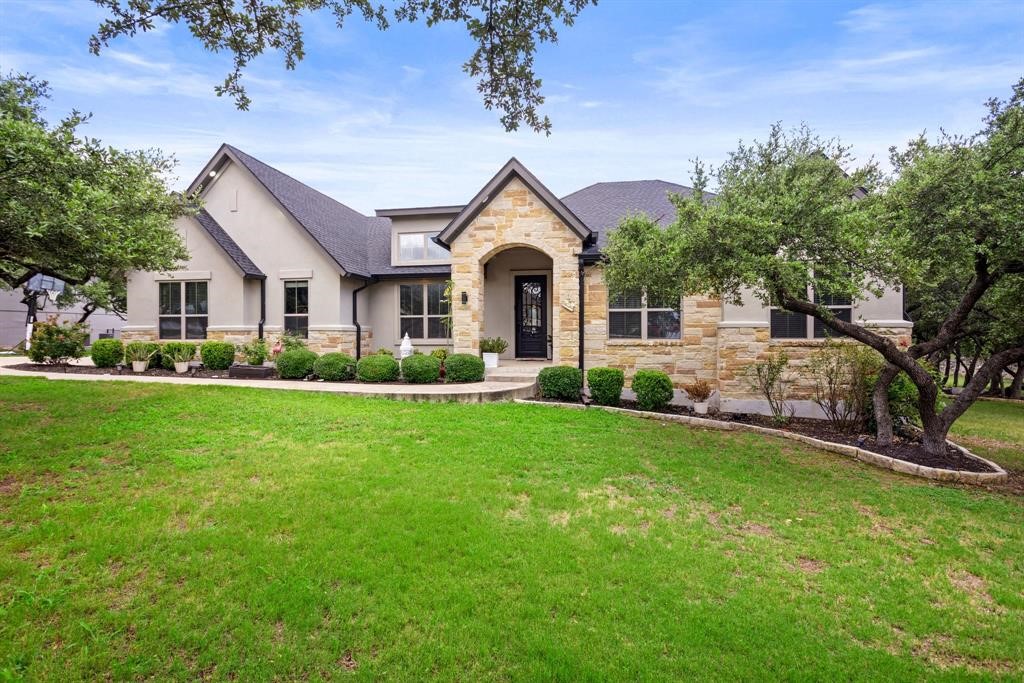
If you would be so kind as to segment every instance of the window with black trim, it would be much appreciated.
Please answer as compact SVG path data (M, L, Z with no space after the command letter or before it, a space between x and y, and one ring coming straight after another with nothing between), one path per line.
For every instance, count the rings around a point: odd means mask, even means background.
M800 339L838 337L845 336L828 327L821 321L811 316L792 312L772 306L770 313L771 337L779 339ZM852 298L845 295L832 295L824 294L819 297L816 293L813 300L816 304L824 306L830 310L837 319L852 323Z
M301 281L284 281L284 288L285 299L284 306L284 327L285 331L308 339L309 281Z
M632 291L610 297L608 317L609 325L609 339L681 339L681 315L679 303L668 300L660 301L639 291Z
M399 335L402 339L407 333L411 339L447 339L448 331L445 323L448 313L448 303L445 296L445 283L399 284Z
M204 281L159 282L159 297L158 310L160 339L206 339L208 323L208 283Z

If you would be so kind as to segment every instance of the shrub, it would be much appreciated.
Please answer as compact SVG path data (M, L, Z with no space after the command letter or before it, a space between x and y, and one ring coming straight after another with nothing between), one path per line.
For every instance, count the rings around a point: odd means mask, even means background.
M302 379L312 374L317 358L317 354L305 348L300 348L282 352L277 358L276 367L281 379Z
M435 382L439 379L441 363L438 359L431 355L424 355L420 354L411 356L404 359L401 364L402 375L406 381L411 383L422 384Z
M174 362L184 362L193 360L196 352L196 344L189 342L166 342L160 350L160 362L162 367L168 370L174 370Z
M752 389L763 396L768 403L774 422L778 424L785 424L792 417L794 410L787 402L788 390L788 382L785 376L789 361L788 354L784 351L763 361L752 363L745 368L745 374Z
M393 350L386 348L382 348L375 352L376 355L383 355L387 356L394 357L394 353Z
M538 381L541 395L546 398L573 401L579 401L583 382L582 372L579 368L570 366L543 367L538 376Z
M60 323L54 318L44 322L38 322L34 325L28 357L34 362L61 365L66 365L69 359L77 359L83 356L85 352L85 345L89 338L89 331L85 325L76 323Z
M400 365L391 355L378 354L369 355L359 360L356 371L359 381L378 383L398 380L400 375Z
M251 340L245 344L241 345L240 350L248 365L260 366L267 360L269 353L268 349L264 340L256 338ZM301 349L306 347L297 347Z
M916 386L905 372L900 372L891 382L887 390L890 414L895 424L919 423L920 417L917 403L919 396L918 390ZM868 378L866 390L867 394L866 414L864 420L866 430L873 431L877 429L873 406L873 392L878 379L878 372ZM928 364L923 358L917 362L931 374L938 385L942 386L942 379L937 370ZM941 393L936 398L936 409L940 411L945 407L949 399Z
M125 345L124 350L124 357L126 362L139 361L143 360L148 361L148 367L160 367L162 360L160 344L155 342L141 341L134 341Z
M483 381L485 372L483 361L479 356L468 354L450 354L445 361L446 375L446 382L454 383Z
M595 402L601 405L614 406L619 405L624 384L624 373L620 369L604 367L596 367L588 370L587 375L587 383L590 389L591 396Z
M431 351L430 355L436 358L443 364L448 356L449 354L447 350L442 348L438 348Z
M317 358L313 365L313 374L326 381L342 381L354 379L356 362L350 355L332 351Z
M230 367L234 361L235 355L235 346L228 342L212 340L203 343L200 348L200 354L203 365L208 369L213 370L224 370Z
M100 339L93 343L90 349L90 355L94 365L101 368L111 368L123 362L124 356L124 346L120 339Z
M495 353L499 354L504 353L508 346L508 342L502 338L498 337L496 338L484 338L480 340L480 349L481 353Z
M684 385L683 388L691 400L695 403L703 403L707 402L713 392L711 385L706 380L700 379L691 384Z
M829 339L809 357L807 369L814 383L813 399L833 426L839 430L849 432L858 431L865 427L872 412L872 396L873 386L882 364L882 358L874 351L864 345L840 342Z
M653 370L638 370L632 380L631 387L636 396L638 406L644 410L660 410L667 406L674 396L674 388L671 380L667 374L661 371Z

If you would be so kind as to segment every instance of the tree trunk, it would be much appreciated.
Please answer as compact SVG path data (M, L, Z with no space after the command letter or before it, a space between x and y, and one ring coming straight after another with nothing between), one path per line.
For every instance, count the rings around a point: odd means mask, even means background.
M955 360L953 382L953 387L957 387L959 384L959 376L961 364L961 356L958 348L955 352Z
M970 383L973 378L975 374L980 354L977 353L972 357L970 365L967 368L965 375L965 386Z
M873 392L873 405L876 424L876 436L878 445L883 446L891 445L893 436L893 423L888 398L888 388L899 372L899 368L890 363L885 366L880 373Z
M989 393L990 393L996 396L1002 396L1002 377L1003 371L999 370L992 377L989 387Z
M1023 362L1018 363L1016 372L1014 374L1010 387L1008 397L1018 399L1022 397L1022 386L1024 386L1024 360Z
M88 303L83 306L83 312L81 316L78 321L78 324L85 323L91 314L97 309L96 304Z
M943 386L947 385L949 380L951 368L951 355L947 354L945 358L945 368L943 378Z

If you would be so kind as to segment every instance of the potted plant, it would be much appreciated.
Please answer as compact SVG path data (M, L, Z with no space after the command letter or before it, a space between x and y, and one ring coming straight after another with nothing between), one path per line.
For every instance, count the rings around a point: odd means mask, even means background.
M708 382L704 380L698 380L691 384L684 385L684 389L689 397L693 401L694 413L702 415L707 415L709 406L708 401L713 391L712 388Z
M246 361L246 365L232 365L229 369L229 377L250 378L267 378L273 374L275 368L264 365L270 352L263 339L253 339L240 346L240 351Z
M184 374L188 372L191 362L195 355L195 346L183 344L172 349L170 354L176 374Z
M127 361L131 361L133 372L140 373L144 372L147 368L150 360L155 355L157 351L149 348L143 344L130 344L126 350Z
M480 340L480 346L485 368L497 368L499 365L499 355L507 349L508 345L507 341L499 337L495 338L485 338Z

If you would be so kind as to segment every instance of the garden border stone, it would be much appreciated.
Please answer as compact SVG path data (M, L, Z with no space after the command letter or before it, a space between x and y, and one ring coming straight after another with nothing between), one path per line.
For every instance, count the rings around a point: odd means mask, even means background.
M524 399L516 399L516 403L587 410L594 409L620 413L646 419L674 422L696 427L727 431L744 431L779 437L801 442L819 449L847 456L881 468L938 481L957 482L976 484L992 484L1005 482L1008 478L1007 472L998 464L986 459L951 441L946 441L965 456L983 463L996 471L990 472L969 472L928 467L878 454L855 446L827 441L792 432L735 422L728 422L676 414L634 410L616 407Z

